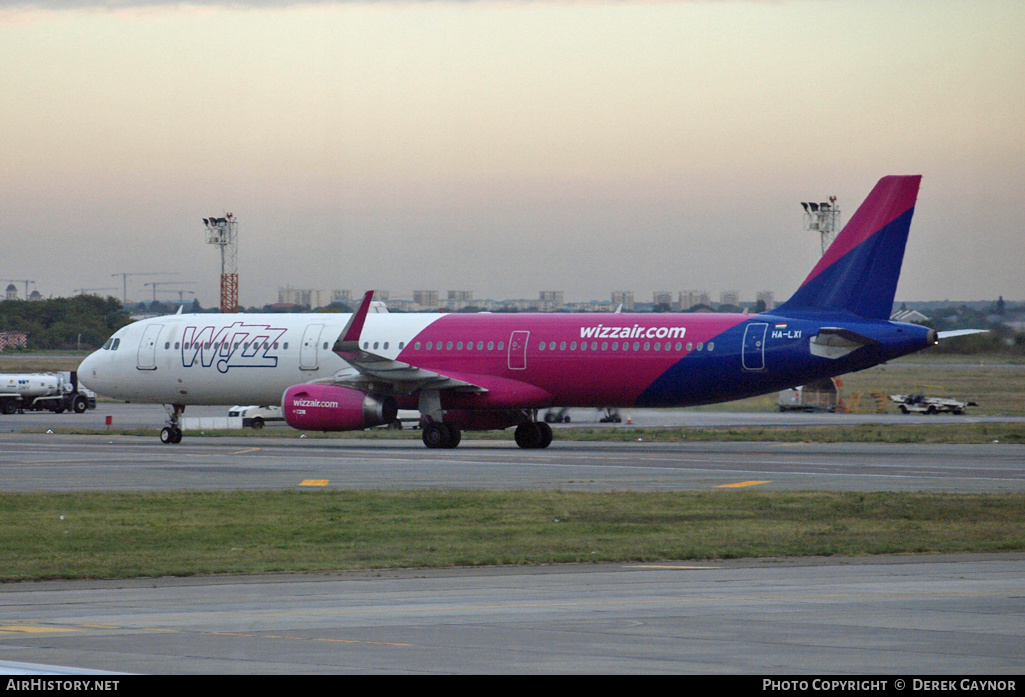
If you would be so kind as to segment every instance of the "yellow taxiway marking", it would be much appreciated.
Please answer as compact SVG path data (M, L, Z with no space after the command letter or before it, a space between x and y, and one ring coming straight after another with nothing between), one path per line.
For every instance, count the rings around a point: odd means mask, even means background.
M300 486L325 486L329 484L329 480L325 479L304 479L300 484Z
M633 565L625 567L627 568L643 570L648 569L677 570L713 570L720 567L706 566L680 565Z
M752 486L764 484L771 483L771 480L765 480L763 481L748 481L733 483L729 484L719 485L713 488L736 488Z
M0 625L0 634L7 633L52 633L59 632L80 631L76 629L45 627L22 625Z

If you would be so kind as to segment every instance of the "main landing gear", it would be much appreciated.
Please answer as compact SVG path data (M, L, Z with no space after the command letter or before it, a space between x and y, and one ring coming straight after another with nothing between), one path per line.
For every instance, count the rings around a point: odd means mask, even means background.
M425 424L422 428L422 439L426 447L431 448L455 448L461 441L461 430L456 426L442 422L432 422Z
M185 409L185 405L164 405L169 415L167 425L161 430L160 437L161 442L165 444L176 444L181 442L182 438L182 432L180 424L181 420L181 416Z
M514 435L516 443L520 448L527 449L542 449L546 448L551 444L553 437L553 432L551 426L545 422L530 421L521 423L517 426Z
M552 443L553 433L551 426L544 422L528 421L520 423L516 428L514 434L517 445L524 449L541 449L546 448ZM461 430L453 424L437 421L433 421L422 425L422 440L427 448L454 448L461 442Z

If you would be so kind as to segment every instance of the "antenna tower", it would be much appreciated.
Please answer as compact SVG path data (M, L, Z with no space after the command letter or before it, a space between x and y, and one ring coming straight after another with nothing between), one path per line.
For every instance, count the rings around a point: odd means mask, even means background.
M823 256L840 228L841 222L841 211L836 202L836 196L830 196L829 201L820 203L802 202L805 213L805 229L811 231L820 233L821 242L821 252Z
M237 264L238 246L238 222L232 213L227 213L225 217L212 217L203 219L207 234L207 243L220 246L221 255L220 312L225 313L233 313L238 311L239 304L238 297L238 268Z

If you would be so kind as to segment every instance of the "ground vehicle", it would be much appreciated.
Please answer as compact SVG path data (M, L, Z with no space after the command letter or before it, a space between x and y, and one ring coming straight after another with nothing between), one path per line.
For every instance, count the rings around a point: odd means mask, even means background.
M898 403L900 412L904 414L914 413L935 414L941 413L966 414L966 407L979 405L975 402L965 402L947 398L927 397L923 395L912 395L896 394L889 396L891 400Z
M229 417L241 417L243 428L252 428L256 430L262 429L267 422L278 421L284 421L284 417L280 406L267 406L251 405L247 406L237 405L230 408L228 414Z
M546 411L543 418L546 423L570 423L571 419L568 408L551 408Z
M781 412L794 411L814 412L819 411L835 412L841 405L840 393L841 383L838 378L826 378L809 384L794 387L781 391L778 396L777 406Z
M68 372L0 374L0 412L7 415L26 410L49 410L55 413L61 413L67 410L81 413L96 406L95 394L79 385L76 371Z

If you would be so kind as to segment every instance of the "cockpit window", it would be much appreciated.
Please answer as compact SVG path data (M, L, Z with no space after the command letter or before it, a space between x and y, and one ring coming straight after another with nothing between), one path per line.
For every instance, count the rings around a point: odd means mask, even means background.
M110 338L103 344L102 349L105 350L109 350L112 344L113 340L114 339Z
M111 347L111 350L116 350L119 348L120 342L120 338L115 338Z

